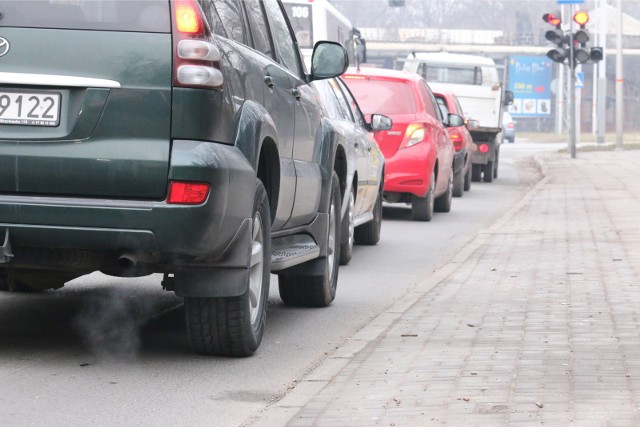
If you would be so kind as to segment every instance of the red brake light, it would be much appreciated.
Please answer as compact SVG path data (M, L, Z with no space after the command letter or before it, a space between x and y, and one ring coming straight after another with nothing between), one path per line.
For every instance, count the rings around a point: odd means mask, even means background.
M203 203L207 198L209 193L210 187L210 183L187 182L171 181L169 188L169 195L167 203L172 204L184 204L191 205Z
M454 146L455 150L456 151L460 151L462 148L463 140L462 135L457 131L453 130L449 132L450 141L451 140Z
M204 27L199 10L194 2L189 0L179 0L175 6L175 17L176 27L179 32L187 34L202 34Z
M478 148L481 153L487 153L489 150L489 146L486 144L481 144Z

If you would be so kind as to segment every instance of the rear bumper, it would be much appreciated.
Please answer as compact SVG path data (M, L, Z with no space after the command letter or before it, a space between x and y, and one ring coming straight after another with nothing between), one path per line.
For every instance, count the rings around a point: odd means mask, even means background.
M415 195L419 197L424 197L428 190L430 183L431 175L435 162L435 157L431 152L429 144L423 142L412 147L400 149L391 157L385 159L384 191L390 193L406 193Z
M200 205L169 205L166 201L106 200L101 199L0 195L0 231L8 230L13 250L18 257L21 248L80 249L117 256L121 254L144 254L147 259L154 259L155 271L173 271L186 264L247 268L250 241L249 237L255 185L255 172L244 156L235 147L195 141L174 141L168 180L203 181L211 183L211 191L206 201Z

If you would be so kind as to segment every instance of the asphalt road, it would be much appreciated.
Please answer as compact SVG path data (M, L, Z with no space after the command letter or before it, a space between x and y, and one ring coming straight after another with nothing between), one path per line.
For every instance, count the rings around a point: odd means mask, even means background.
M253 357L245 359L212 358L192 354L185 340L182 300L160 289L161 277L156 275L137 279L119 279L97 274L80 278L58 291L29 294L0 294L0 425L22 425L111 426L115 425L166 426L238 426L282 396L331 352L425 276L447 261L476 233L498 218L510 206L517 201L536 180L536 168L526 158L535 152L559 148L556 144L535 144L519 141L503 145L499 178L490 184L475 183L463 198L455 198L451 213L437 213L430 223L412 222L407 207L385 206L381 242L375 247L355 247L352 263L340 269L337 299L331 307L320 309L288 308L279 300L275 275L272 279L266 332L261 346Z

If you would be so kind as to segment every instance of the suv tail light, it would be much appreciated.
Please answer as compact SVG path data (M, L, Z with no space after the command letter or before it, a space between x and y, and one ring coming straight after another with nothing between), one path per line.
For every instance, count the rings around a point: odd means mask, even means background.
M421 142L425 139L426 135L426 129L423 123L412 123L408 125L408 126L405 132L405 138L404 147L410 147L417 144Z
M204 22L201 11L195 0L174 0L173 7L174 69L173 76L174 86L211 88L220 88L223 83L223 76L219 68L219 63L221 56L219 49L209 40L211 36Z
M454 146L454 148L456 152L461 150L462 148L463 142L463 138L460 132L454 129L453 129L449 131L449 136Z

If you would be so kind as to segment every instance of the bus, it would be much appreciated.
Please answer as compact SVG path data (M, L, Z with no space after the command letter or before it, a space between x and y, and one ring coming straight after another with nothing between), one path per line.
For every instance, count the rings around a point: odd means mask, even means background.
M310 60L314 45L318 40L327 40L341 43L348 51L350 65L356 66L366 61L366 42L361 36L360 31L353 26L350 20L339 11L327 0L282 0L286 12L289 18L307 67L310 67Z

